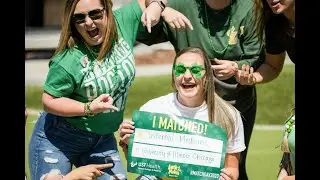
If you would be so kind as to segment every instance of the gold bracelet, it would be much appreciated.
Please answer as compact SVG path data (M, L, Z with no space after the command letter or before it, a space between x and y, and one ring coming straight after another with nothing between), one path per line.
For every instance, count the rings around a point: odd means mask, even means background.
M90 106L92 102L88 102L84 104L84 112L86 116L91 117L95 115L92 111L91 112Z

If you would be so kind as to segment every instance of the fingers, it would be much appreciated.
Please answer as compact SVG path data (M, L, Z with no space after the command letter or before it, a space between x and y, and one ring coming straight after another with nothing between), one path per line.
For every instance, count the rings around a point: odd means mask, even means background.
M99 177L103 175L104 173L104 172L97 169L94 169L92 173L94 174L94 177Z
M186 28L186 24L190 30L193 30L193 26L191 24L190 20L183 15L184 14L178 14L180 15L175 15L177 16L171 19L170 17L170 20L166 20L171 27L171 28L180 30L184 30Z
M186 25L187 23L188 28L191 30L193 30L193 27L190 21L187 17L183 16L182 15L181 19Z
M220 179L223 180L231 180L231 176L230 171L229 173L226 169L222 169L220 175Z
M171 28L175 29L175 26L173 22L169 22L168 24L169 24Z
M118 132L119 130L119 136L122 137L126 135L126 134L130 134L134 133L134 130L135 128L132 122L124 121L120 126Z
M106 110L110 110L119 111L119 108L110 104L106 104L105 107Z
M126 134L122 137L120 137L120 141L125 142L123 143L128 144L129 139L131 134Z
M223 70L227 68L227 65L226 64L222 64L220 65L211 65L211 68L215 71L219 70Z
M141 17L141 22L142 22L145 27L147 23L146 20L146 11L144 11Z
M146 21L147 26L147 29L150 34L151 32L151 18L149 14L147 12L146 14L146 18L147 22Z
M111 101L112 102L113 101L112 97L108 94L101 94L98 98L97 97L95 101L98 102L110 102Z
M177 21L179 24L181 29L185 29L186 28L186 24L185 23L182 19L183 18L179 18Z
M101 170L106 168L110 168L114 166L113 165L112 163L109 163L105 164L97 164L93 165L96 169ZM104 173L103 171L102 173Z
M253 67L251 67L247 65L242 65L241 70L238 71L236 78L239 83L243 85L251 85L255 83L254 71Z
M216 58L213 59L216 64L223 64L226 63L222 60L220 60Z

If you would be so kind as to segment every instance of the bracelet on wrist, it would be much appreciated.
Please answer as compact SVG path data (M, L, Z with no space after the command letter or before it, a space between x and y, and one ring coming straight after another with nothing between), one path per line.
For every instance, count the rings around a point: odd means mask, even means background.
M84 111L85 115L91 117L95 115L91 110L90 107L92 102L88 102L84 104Z

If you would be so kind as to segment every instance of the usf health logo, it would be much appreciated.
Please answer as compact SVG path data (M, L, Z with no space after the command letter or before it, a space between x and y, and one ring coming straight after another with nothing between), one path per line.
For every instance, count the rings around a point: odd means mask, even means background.
M135 162L131 161L133 162L130 163L131 167L134 167L139 163Z
M170 165L169 163L168 170L168 175L178 177L180 175L181 171L180 166L176 165Z

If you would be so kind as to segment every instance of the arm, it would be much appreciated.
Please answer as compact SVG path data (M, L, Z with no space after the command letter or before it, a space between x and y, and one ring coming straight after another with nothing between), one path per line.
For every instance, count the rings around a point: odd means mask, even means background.
M258 68L256 72L254 72L253 68L249 66L245 65L242 66L242 69L237 72L235 76L236 80L242 85L249 85L266 83L271 81L278 77L281 72L282 71L285 59L285 52L283 52L279 54L270 54L266 52L266 59L264 63Z
M147 8L145 10L143 6L143 5L140 4L141 7L143 11L143 13L141 17L141 21L143 24L143 25L147 27L149 33L151 33L151 27L155 25L159 22L161 14L167 4L167 0L146 0L145 4ZM142 2L138 2L140 3Z
M157 25L153 26L152 29L151 33L147 33L144 28L140 29L140 30L137 37L137 41L138 41L145 44L150 46L151 45L169 41L168 36L168 28L172 28L178 30L178 31L185 30L185 29L187 25L190 30L193 30L193 28L190 21L185 15L175 9L181 6L180 4L184 3L186 2L182 2L175 0L171 0L168 4L168 6L163 10L161 14L162 18Z
M275 55L274 55L267 53L265 54L266 58L265 62L258 68L256 72L253 73L254 79L255 79L255 83L266 83L271 81L278 77L281 72L282 71L285 59L285 52L283 52L283 53Z
M87 107L85 103L71 99L70 97L74 91L76 84L71 76L63 67L58 64L51 62L49 71L43 88L44 92L42 97L42 101L44 109L47 112L61 116L69 117L78 116L82 116L87 115L91 113L97 113L102 112L108 109L118 110L119 109L113 106L112 105L113 100L111 96L104 94L101 95L92 101L92 103L87 104Z
M221 180L237 180L239 176L239 169L238 169L240 157L240 153L227 153L226 155L225 162L225 166L222 170L220 174Z
M80 102L66 97L55 97L45 92L44 91L42 98L44 109L47 112L61 116L69 117L80 116L86 116L90 114L94 114L102 112L111 109L117 111L118 111L118 108L112 105L113 101L112 97L107 94L103 94L98 97L90 103L88 105L85 103Z
M84 110L84 103L65 97L55 97L45 92L44 92L42 96L42 100L43 106L45 111L56 115L68 117L79 116L83 116L85 115Z

